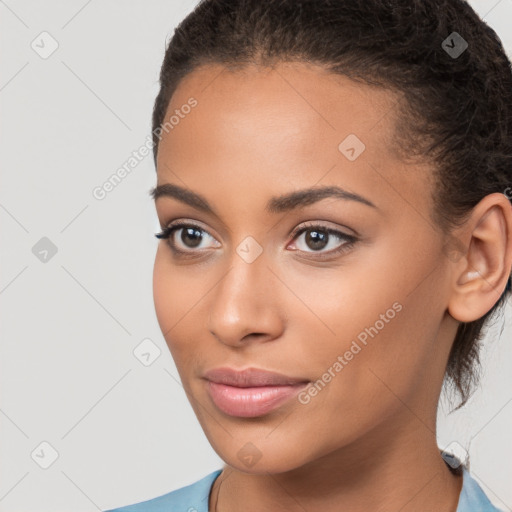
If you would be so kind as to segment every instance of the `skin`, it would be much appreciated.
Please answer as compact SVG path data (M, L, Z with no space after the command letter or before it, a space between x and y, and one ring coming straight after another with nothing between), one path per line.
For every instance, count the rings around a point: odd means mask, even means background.
M504 194L491 194L482 200L457 232L458 257L446 257L447 238L432 222L431 169L427 164L405 162L394 145L396 95L389 91L372 88L303 63L280 63L273 69L251 66L234 72L217 65L202 66L185 77L172 97L166 118L193 96L199 104L160 141L157 163L157 185L173 183L203 195L219 216L210 215L171 197L160 197L154 202L162 229L177 218L193 222L206 230L200 250L185 246L178 231L174 237L180 249L191 251L185 258L174 255L166 239L159 242L154 269L154 298L157 317L191 404L213 448L226 463L210 494L210 511L218 499L218 511L314 511L455 511L463 479L452 474L440 456L435 434L437 405L449 352L459 322L478 319L492 307L504 289L512 264L512 211ZM403 307L307 405L293 399L266 415L256 418L234 418L217 409L206 390L203 372L216 367L261 368L312 381L319 379L366 327L372 326L396 302ZM335 185L367 198L376 208L352 200L330 198L284 213L269 213L264 209L269 198L304 188ZM343 253L321 260L304 233L293 239L293 229L311 221L358 237ZM367 147L355 161L349 161L337 148L348 134L355 134ZM250 264L235 251L247 236L252 236L264 251ZM250 468L236 454L248 442L262 458ZM327 252L347 242L331 235Z

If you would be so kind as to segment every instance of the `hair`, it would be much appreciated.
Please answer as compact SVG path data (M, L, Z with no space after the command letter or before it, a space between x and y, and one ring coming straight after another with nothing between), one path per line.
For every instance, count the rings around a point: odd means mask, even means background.
M200 66L219 64L234 70L250 65L270 66L284 62L299 62L320 65L326 71L393 92L398 99L395 110L396 124L394 147L404 158L423 157L433 168L432 221L445 235L465 221L475 205L488 194L501 191L511 200L512 170L512 69L499 37L464 0L320 0L201 0L194 9L177 27L167 46L160 73L160 89L155 101L152 120L154 161L156 165L161 129L171 97L182 79ZM479 381L480 362L479 355L484 329L498 309L502 309L511 291L509 279L506 289L489 312L477 320L459 325L449 356L443 383L459 394L462 399L456 410L465 404ZM448 50L460 34L468 46L460 55L450 54Z

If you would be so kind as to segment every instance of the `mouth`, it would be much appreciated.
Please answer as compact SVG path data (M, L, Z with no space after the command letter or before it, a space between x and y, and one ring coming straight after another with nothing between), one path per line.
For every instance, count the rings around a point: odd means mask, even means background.
M209 371L204 374L208 394L218 409L228 415L238 417L256 417L265 415L279 407L299 393L310 381L306 379L291 377L282 374L254 368L239 371L228 368L218 368Z

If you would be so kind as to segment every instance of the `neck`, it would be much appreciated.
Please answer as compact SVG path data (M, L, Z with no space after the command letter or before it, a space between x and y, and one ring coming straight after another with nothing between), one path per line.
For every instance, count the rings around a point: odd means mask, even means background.
M434 510L438 512L455 512L462 486L462 476L454 474L441 457L433 431L417 419L412 419L406 434L402 429L391 432L382 426L352 444L293 470L276 474L249 474L227 464L217 480L210 497L210 510L216 512L227 512L243 510L247 512L288 510L292 512L308 510L366 512L370 510L381 512L418 512Z

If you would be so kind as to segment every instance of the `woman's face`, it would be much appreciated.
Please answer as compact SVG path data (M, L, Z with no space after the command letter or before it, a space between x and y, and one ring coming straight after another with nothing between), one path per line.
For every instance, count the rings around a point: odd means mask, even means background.
M438 395L456 323L446 312L449 293L449 266L443 250L443 239L431 220L430 168L404 163L393 150L396 97L387 91L372 88L300 63L278 65L274 70L252 67L233 72L218 66L201 67L185 77L173 96L165 120L173 114L172 129L163 132L157 159L158 187L168 185L155 200L161 228L180 221L190 226L176 228L168 240L159 241L154 270L154 299L158 320L192 406L212 446L225 461L243 471L257 473L293 470L341 448L355 458L387 448L400 428L401 442L420 427L433 432ZM258 380L254 373L236 385L211 371L226 368L236 371L256 369L283 374L292 380ZM311 189L325 193L312 196Z

